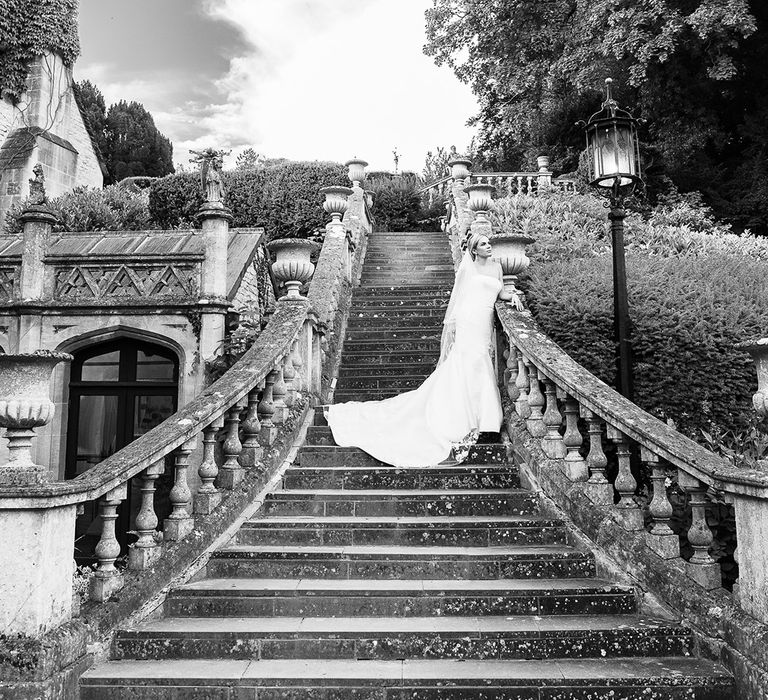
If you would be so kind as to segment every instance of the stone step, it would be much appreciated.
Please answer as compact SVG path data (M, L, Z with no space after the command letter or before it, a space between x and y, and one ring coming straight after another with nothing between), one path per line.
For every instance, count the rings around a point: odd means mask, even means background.
M302 467L351 467L365 466L373 468L388 465L376 459L359 448L353 447L323 446L305 445L299 449L296 463ZM494 444L476 444L471 447L467 459L462 463L461 468L465 469L470 465L507 465L506 448L502 443ZM516 474L517 470L512 466L511 471Z
M261 700L644 700L733 700L733 681L723 666L711 660L680 657L628 657L623 659L491 660L422 660L394 661L306 660L288 659L278 660L192 659L157 661L115 661L98 664L81 677L81 700L230 700L250 698Z
M595 577L595 566L592 554L563 545L472 547L397 546L393 545L339 546L231 545L213 553L207 565L207 575L211 577L328 578L342 579L353 578L394 579L419 578L474 579Z
M392 517L346 518L333 517L327 518L293 516L271 517L251 519L242 526L233 540L233 544L248 546L274 545L351 546L384 545L415 546L461 546L482 547L487 546L568 544L568 536L563 521L539 516Z
M392 339L363 338L345 339L343 352L345 355L349 351L355 353L377 353L381 354L398 353L439 353L440 347L440 338L436 333L432 337L423 339L410 339L406 338Z
M169 616L202 617L342 616L347 617L389 616L538 615L614 615L635 613L637 609L636 593L632 587L615 585L600 579L456 580L383 580L361 579L334 580L292 579L222 579L210 578L173 588L165 601L164 613Z
M434 368L439 358L439 351L418 353L396 351L385 354L365 351L349 351L345 346L341 364L341 369L345 371L355 368L373 368L377 366L385 367L403 365L418 365L429 364Z
M387 489L351 490L337 489L296 489L292 490L275 491L267 495L260 512L265 515L301 515L358 517L463 515L530 515L537 512L538 499L536 494L523 489L506 489L460 490L432 489L399 490L395 493Z
M379 287L383 285L417 284L421 283L425 286L433 284L437 281L442 282L447 286L451 285L453 281L453 275L440 275L437 273L402 273L389 275L380 273L371 275L364 272L361 276L360 281L360 288L371 287Z
M432 307L407 306L403 305L379 306L365 306L357 308L352 307L350 311L349 322L353 320L388 319L394 319L401 320L408 317L425 318L438 318L442 323L447 305L443 305Z
M390 293L390 295L356 296L358 290L363 290L358 287L354 293L350 308L350 313L356 313L365 312L371 309L375 310L379 309L383 310L399 308L414 309L433 309L444 312L447 307L450 290L444 295L439 292L420 296L394 296Z
M442 327L434 324L428 327L410 326L404 325L398 328L387 329L375 328L346 328L345 342L367 341L379 343L393 343L422 341L426 340L440 342Z
M308 430L304 445L307 446L337 446L334 440L330 428L326 425L311 425ZM485 433L489 439L482 444L501 443L500 434ZM507 464L503 466L507 473L516 469L513 464ZM451 468L466 469L466 464ZM446 469L449 465L440 465L439 469ZM473 467L473 473L477 471L477 467ZM354 468L356 472L360 468ZM418 469L419 473L424 469ZM395 469L403 469L398 467ZM486 469L491 469L487 466Z
M338 403L354 401L366 401L383 400L403 393L402 389L376 389L368 391L358 390L353 389L347 390L337 390L334 396L334 402Z
M421 363L409 365L402 364L388 365L380 365L366 368L354 367L341 367L339 372L338 381L342 381L350 387L360 382L364 383L368 380L372 381L371 387L378 386L380 382L390 379L397 379L411 377L421 377L423 381L435 368L436 364Z
M275 659L345 659L350 660L455 659L490 660L648 657L653 656L687 656L691 654L692 638L690 630L663 620L622 615L608 616L520 616L447 617L359 617L195 618L167 618L146 622L137 628L118 631L112 647L114 659L196 659L205 658L266 660Z
M353 292L353 304L359 300L380 299L414 300L433 297L446 300L450 297L451 287L439 284L427 285L410 285L405 284L396 286L390 285L359 287L355 288Z
M352 467L289 468L283 476L283 488L288 489L346 489L350 490L367 489L457 489L461 488L474 489L492 488L498 489L519 487L519 478L517 470L509 465L501 468L482 466L467 467L462 465L454 467L435 467L416 469L404 469L390 466Z
M444 313L424 314L398 312L400 313L387 315L379 314L368 316L363 316L359 314L350 315L347 325L347 330L353 330L380 331L397 330L404 327L415 327L442 330Z

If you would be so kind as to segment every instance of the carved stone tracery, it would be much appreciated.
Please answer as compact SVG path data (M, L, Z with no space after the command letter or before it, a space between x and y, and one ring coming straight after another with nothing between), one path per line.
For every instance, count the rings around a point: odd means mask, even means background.
M54 275L55 283L54 298L61 301L76 300L99 300L109 298L174 298L197 299L199 287L199 266L190 264L135 264L114 266L102 265L70 265L56 267ZM0 294L2 294L2 281L0 281Z

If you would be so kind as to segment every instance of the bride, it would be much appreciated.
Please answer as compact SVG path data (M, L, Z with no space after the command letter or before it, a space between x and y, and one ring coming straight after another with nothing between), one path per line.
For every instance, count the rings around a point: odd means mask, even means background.
M443 323L440 360L435 370L417 389L383 400L363 402L351 401L325 407L325 414L336 444L343 447L358 447L379 460L395 466L420 467L435 465L453 455L458 462L466 458L469 446L476 441L479 432L499 432L503 416L496 377L490 354L495 300L516 301L514 293L503 289L501 265L491 259L491 245L486 235L475 233L468 238L466 251L459 266Z

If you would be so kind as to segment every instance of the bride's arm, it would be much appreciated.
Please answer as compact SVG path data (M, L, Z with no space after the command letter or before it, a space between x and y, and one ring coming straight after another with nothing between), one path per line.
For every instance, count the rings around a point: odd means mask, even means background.
M522 311L523 307L519 296L513 292L502 287L502 288L497 297L503 301L511 302L516 309ZM503 275L501 265L497 263L497 278L503 283Z

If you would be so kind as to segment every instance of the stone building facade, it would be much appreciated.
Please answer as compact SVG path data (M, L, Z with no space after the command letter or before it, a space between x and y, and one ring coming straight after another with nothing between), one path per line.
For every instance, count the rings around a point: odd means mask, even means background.
M26 198L29 193L29 180L32 176L32 169L39 161L45 168L47 194L53 198L78 186L103 187L104 178L99 159L74 96L72 69L64 65L60 56L51 53L37 57L30 69L27 91L16 105L6 96L0 97L0 222L4 221L5 213L11 205Z
M48 466L53 479L72 478L158 424L198 394L206 384L206 363L221 353L228 321L235 309L258 309L255 261L261 245L263 229L229 229L225 217L205 220L203 230L75 233L52 234L50 215L33 209L26 213L23 235L0 237L0 350L11 353L31 352L41 348L73 354L75 361L59 365L53 376L51 389L56 408L51 423L37 432L34 451L35 463ZM0 445L0 463L7 461L6 444Z

